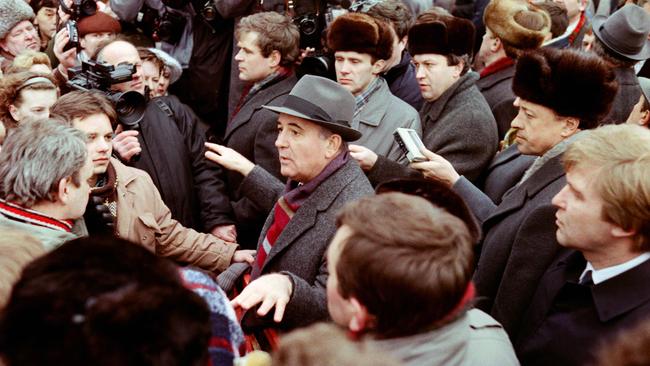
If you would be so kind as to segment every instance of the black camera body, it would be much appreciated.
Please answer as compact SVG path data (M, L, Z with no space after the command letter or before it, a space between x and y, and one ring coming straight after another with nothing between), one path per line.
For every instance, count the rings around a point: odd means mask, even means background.
M155 41L163 41L172 44L176 44L180 39L184 31L186 24L186 19L183 15L175 13L169 11L165 11L162 16L155 19L153 29L153 33L152 35Z
M113 103L120 123L124 126L125 130L131 129L135 130L139 129L139 125L143 118L146 107L146 100L144 96L138 92L132 91L122 93L109 90L112 85L129 81L132 79L132 75L136 72L136 66L129 64L118 65L117 67L104 63L93 61L84 61L81 66L68 69L69 77L68 86L78 90L89 91L93 90L101 92Z
M79 53L81 47L80 43L78 29L76 20L70 20L65 23L65 26L68 32L69 38L68 43L64 46L63 50L64 52L75 47Z

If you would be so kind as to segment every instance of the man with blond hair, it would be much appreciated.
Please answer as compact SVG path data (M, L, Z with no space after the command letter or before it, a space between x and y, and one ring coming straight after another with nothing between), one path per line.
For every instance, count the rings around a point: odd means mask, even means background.
M600 344L621 331L647 318L650 311L650 285L647 280L650 275L650 145L650 130L639 126L622 125L604 127L586 133L585 137L572 144L564 154L563 163L566 173L567 185L552 199L556 207L557 241L566 249L556 259L542 278L525 317L516 346L521 362L528 365L570 364L588 364L594 361L592 354ZM573 346L571 352L566 352L566 344Z

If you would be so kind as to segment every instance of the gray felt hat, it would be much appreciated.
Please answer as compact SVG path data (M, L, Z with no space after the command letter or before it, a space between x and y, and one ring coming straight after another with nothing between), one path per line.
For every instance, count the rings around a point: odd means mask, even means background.
M612 51L621 56L633 60L644 60L650 58L650 40L647 39L650 32L650 16L644 9L637 5L632 4L628 4L623 7L608 17L600 16L593 17L592 28L595 35L608 48Z
M362 134L357 130L350 127L350 123L353 119L355 108L355 100L353 95L347 90L334 81L321 77L310 75L305 75L295 85L281 106L262 106L269 110L305 119L315 123L339 135L346 141L354 141L360 138Z
M24 0L0 0L0 39L4 39L14 26L15 26L20 22L24 20L32 20L35 16L33 11L29 4Z

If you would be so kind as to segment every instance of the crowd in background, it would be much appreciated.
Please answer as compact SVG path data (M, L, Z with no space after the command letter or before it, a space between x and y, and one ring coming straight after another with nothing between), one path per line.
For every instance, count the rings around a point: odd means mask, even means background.
M0 0L0 365L650 365L650 113L650 0L362 0L348 1L154 0Z

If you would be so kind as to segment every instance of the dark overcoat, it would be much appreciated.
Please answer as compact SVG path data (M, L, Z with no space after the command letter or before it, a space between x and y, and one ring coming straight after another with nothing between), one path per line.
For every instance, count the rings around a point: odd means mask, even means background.
M635 104L639 101L641 94L641 90L634 68L615 68L614 70L619 87L611 108L610 112L603 121L603 124L620 124L626 122Z
M501 202L503 195L520 181L526 171L537 157L520 153L515 143L503 151L497 154L477 182L477 186L497 205Z
M276 178L281 179L279 159L275 141L277 137L277 124L278 114L261 107L265 105L271 105L278 106L282 104L297 81L296 76L290 76L267 85L244 102L238 113L233 116L226 129L224 139L224 145L235 150L254 163L270 173ZM254 249L268 212L258 206L239 191L239 187L243 179L242 175L235 171L228 170L224 171L224 179L235 219L237 223L238 243L244 248Z
M147 172L158 189L165 203L172 213L172 217L185 226L203 232L212 230L215 226L233 223L224 184L220 178L222 172L220 166L207 160L205 156L205 133L198 118L188 106L182 103L174 95L156 98L148 103L141 123L138 137L142 150L139 160L131 165Z
M511 122L517 114L517 108L514 107L513 103L516 98L512 89L512 79L514 76L516 67L515 64L482 77L475 83L485 98L489 105L497 124L499 139L502 139L510 128Z
M496 206L491 199L462 177L454 186L454 190L464 198L470 208L481 222L484 235L481 245L481 251L474 279L479 297L478 307L489 313L502 324L511 337L516 334L522 317L536 288L538 281L554 258L559 247L556 240L555 208L551 203L552 198L563 188L566 182L560 155L549 160L525 181L505 194L500 204Z

